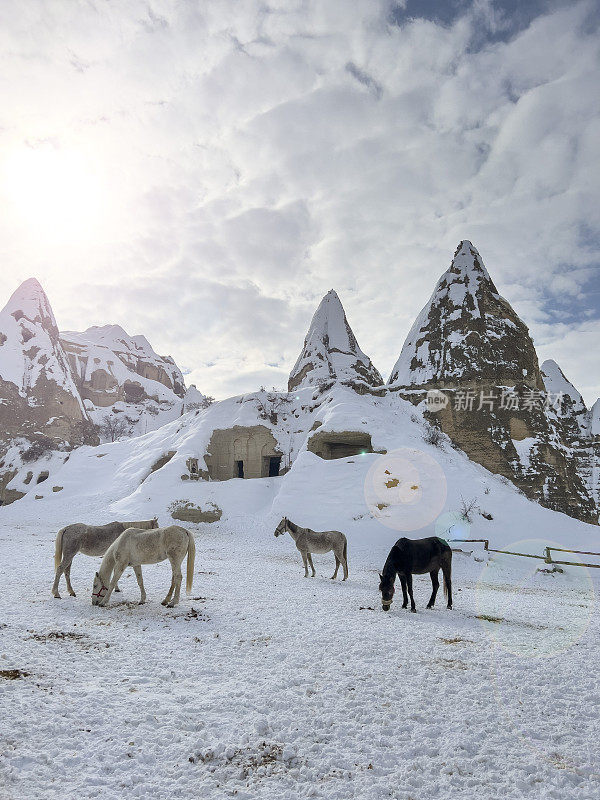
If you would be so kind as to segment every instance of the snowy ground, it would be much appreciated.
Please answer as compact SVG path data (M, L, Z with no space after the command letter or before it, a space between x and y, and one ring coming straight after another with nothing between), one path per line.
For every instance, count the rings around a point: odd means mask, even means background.
M276 540L264 520L250 517L197 528L196 578L191 596L171 611L158 604L170 582L167 564L144 567L148 604L137 607L138 587L132 574L120 582L124 591L105 609L90 605L91 580L98 561L79 555L73 565L73 581L78 597L51 598L53 540L58 525L46 521L17 523L13 512L0 521L0 670L22 669L27 675L14 680L0 678L0 797L15 800L43 798L224 798L403 798L537 798L588 800L600 796L600 777L597 588L583 569L562 575L523 575L535 562L521 558L491 567L460 555L454 557L455 609L446 611L441 591L435 611L423 610L431 590L428 576L415 579L416 616L393 605L390 613L381 612L376 574L397 535L392 530L374 542L350 535L350 581L330 582L333 558L316 555L317 578L304 580L299 556L290 538Z

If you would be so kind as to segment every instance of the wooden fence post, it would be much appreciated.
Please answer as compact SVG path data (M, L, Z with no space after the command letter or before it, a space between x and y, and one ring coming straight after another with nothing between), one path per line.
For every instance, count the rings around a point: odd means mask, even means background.
M552 563L551 552L551 548L546 546L545 551L545 563L551 564Z

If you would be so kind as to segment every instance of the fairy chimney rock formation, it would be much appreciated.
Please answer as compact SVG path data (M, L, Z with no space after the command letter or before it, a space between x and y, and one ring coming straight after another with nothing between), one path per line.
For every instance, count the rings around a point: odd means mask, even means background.
M334 290L330 290L322 299L314 315L306 337L302 351L289 377L288 386L289 391L306 386L330 386L337 382L350 386L360 393L366 393L375 391L384 385L381 376L368 357L360 348L346 317L341 301Z
M434 386L438 388L459 383L486 381L506 385L525 384L534 389L543 389L536 353L527 328L507 301L500 296L477 250L469 240L462 240L459 245L449 268L440 278L430 299L418 316L408 335L389 380L390 388L406 386Z
M551 508L591 522L597 522L598 514L591 492L589 449L580 442L579 420L584 421L584 407L578 394L557 367L548 363L546 379L556 393L559 385L569 396L568 410L563 414L551 406L533 343L526 326L506 300L500 296L477 250L470 241L464 240L459 244L449 268L440 278L429 301L417 317L390 377L389 388L414 402L421 402L429 389L443 390L449 401L445 407L432 410L431 418L470 458L493 472L509 478L530 497Z

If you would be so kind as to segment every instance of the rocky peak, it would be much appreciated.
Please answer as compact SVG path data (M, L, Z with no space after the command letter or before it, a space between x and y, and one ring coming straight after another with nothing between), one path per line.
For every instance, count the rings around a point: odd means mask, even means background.
M341 302L336 292L332 289L322 299L312 319L301 354L290 374L288 385L289 392L300 386L329 385L338 382L351 386L360 392L368 392L383 385L381 376L367 355L363 353L348 322Z
M80 379L83 396L96 404L104 406L111 405L118 399L123 399L123 387L127 381L139 382L147 396L157 395L159 399L170 399L171 393L182 399L185 394L184 376L171 357L158 355L143 335L130 336L120 325L91 326L82 333L69 331L60 333L64 346L68 353L74 372ZM160 386L152 386L154 382L163 385L168 391L167 396Z
M77 390L73 382L67 358L60 343L57 325L49 300L39 282L34 278L29 278L17 288L0 314L0 381L14 385L20 396L35 401L31 396L38 384L50 382L68 393L82 406Z
M57 330L56 321L48 299L39 281L35 278L29 278L20 285L11 296L2 313L3 315L10 314L17 321L23 318L33 323L42 325L49 330Z
M67 356L61 344L55 318L49 301L39 282L32 278L21 284L0 313L0 454L3 458L0 473L0 505L22 495L22 491L8 492L6 486L17 471L19 459L18 448L12 448L14 457L8 459L6 455L15 440L20 441L23 449L35 443L40 452L49 452L58 448L67 449L86 443L91 444L97 441L81 397L74 382Z
M440 278L430 299L420 313L407 337L398 360L392 371L389 382L392 388L411 386L437 386L441 388L464 382L493 381L507 385L522 383L536 389L543 389L536 353L527 328L506 300L500 296L477 250L469 240L463 240L459 244L449 268Z
M566 377L560 367L553 359L542 362L541 373L546 392L555 397L563 401L555 404L561 416L571 415L577 422L583 434L588 436L590 427L590 415L580 393Z

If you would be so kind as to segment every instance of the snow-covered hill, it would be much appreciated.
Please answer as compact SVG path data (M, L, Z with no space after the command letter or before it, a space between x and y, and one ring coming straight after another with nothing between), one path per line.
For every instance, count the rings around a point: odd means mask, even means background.
M157 428L181 415L185 409L202 407L208 399L194 387L186 390L181 371L170 357L158 356L144 336L130 336L119 326L92 327L83 333L60 333L49 300L38 281L33 278L21 284L0 313L0 504L12 502L29 489L34 474L45 476L64 460L66 452L84 443L91 444L124 436L138 435ZM6 488L11 481L21 489Z

